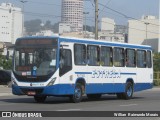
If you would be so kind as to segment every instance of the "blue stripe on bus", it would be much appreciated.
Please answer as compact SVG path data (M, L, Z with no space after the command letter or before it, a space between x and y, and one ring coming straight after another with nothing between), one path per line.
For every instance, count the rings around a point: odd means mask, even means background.
M55 84L57 85L42 87L24 87L12 85L12 93L16 95L24 95L24 94L21 89L21 88L30 89L28 90L33 90L33 91L37 89L43 89L43 93L42 91L41 95L55 96L53 95L69 95L74 94L74 90L75 86L74 84ZM86 84L86 94L94 94L99 93L99 94L116 93L120 93L125 91L125 87L127 85L124 83L88 83L90 84ZM151 83L135 83L134 86L134 90L135 92L138 91L149 89L153 87L153 84Z
M75 72L75 74L92 74L92 72Z
M119 73L122 75L136 75L136 73Z
M75 74L92 74L92 72L75 72ZM120 73L122 75L136 75L136 73ZM118 74L119 74L119 73L115 73Z

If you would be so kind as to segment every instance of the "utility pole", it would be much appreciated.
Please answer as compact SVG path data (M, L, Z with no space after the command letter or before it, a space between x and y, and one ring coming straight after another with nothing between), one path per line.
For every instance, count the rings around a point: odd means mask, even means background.
M29 1L22 0L20 1L22 4L22 36L24 36L24 4Z
M147 31L148 33L147 29L148 31L147 26L151 23L146 22L144 23L146 26L146 38L145 43L147 46L147 38L148 40Z
M95 0L95 40L98 40L98 0Z
M90 13L88 12L83 12L83 13L85 16L85 35L83 36L86 36L86 15Z

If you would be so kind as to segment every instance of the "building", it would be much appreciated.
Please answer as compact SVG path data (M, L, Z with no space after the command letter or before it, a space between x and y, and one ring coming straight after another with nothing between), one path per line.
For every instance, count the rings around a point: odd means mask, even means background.
M101 31L105 31L110 33L114 33L115 25L115 21L113 19L107 18L102 18L101 25Z
M101 31L97 34L99 35L99 39L102 40L113 42L119 42L123 43L127 40L125 40L125 37L126 39L125 34L121 33L111 33L103 31Z
M101 26L101 31L99 31L98 35L99 39L112 42L119 42L124 43L125 41L125 35L124 30L125 32L124 28L122 31L122 27L116 27L116 23L115 23L114 19L106 18L107 17L103 18L102 17Z
M124 25L115 25L115 32L118 33L128 34L128 27Z
M21 8L14 7L14 5L10 3L2 3L0 6L0 42L8 42L14 44L16 39L17 39L17 38L22 36L22 12Z
M136 44L140 44L149 45L149 43L147 41L150 39L158 39L159 37L159 20L154 16L144 16L139 20L129 20L128 23L128 42L131 43Z
M59 26L59 34L67 33L72 31L72 28L70 24L64 23L60 23Z
M73 28L73 31L83 31L83 0L62 0L62 8L61 13L62 19L61 17L61 22L64 23L70 24Z
M43 30L41 31L36 33L36 36L53 36L55 34L50 30Z

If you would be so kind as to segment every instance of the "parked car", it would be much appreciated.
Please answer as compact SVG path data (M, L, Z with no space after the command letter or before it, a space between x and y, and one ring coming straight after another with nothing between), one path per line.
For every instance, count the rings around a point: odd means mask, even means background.
M6 85L10 87L11 85L11 72L6 70L0 70L0 85Z

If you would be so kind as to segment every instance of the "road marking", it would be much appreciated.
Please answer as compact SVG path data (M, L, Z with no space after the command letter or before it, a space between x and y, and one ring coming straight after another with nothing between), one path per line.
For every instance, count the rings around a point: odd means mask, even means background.
M82 109L67 109L65 110L55 110L58 111L80 111Z
M135 106L139 104L130 104L126 105L119 105L124 107L131 106Z

